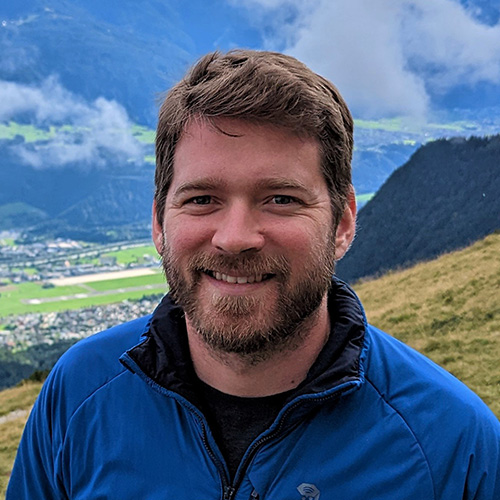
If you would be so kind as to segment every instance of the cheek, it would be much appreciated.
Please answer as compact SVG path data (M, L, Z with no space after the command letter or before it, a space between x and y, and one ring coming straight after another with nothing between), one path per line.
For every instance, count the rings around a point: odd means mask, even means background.
M274 227L273 234L269 233L269 238L273 243L281 248L285 252L300 258L301 256L305 258L316 252L327 245L328 238L331 238L331 227L327 224L323 225L319 224L291 224L289 223Z
M165 237L168 246L172 252L178 255L184 253L190 253L203 249L206 245L210 243L211 237L206 224L189 221L173 221L164 225L164 231Z

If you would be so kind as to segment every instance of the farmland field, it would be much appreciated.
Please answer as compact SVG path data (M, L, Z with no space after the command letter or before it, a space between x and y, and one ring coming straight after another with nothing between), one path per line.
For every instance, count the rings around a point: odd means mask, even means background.
M113 279L113 273L105 273L111 278L101 281L97 281L99 274L90 275L97 280L66 286L60 286L44 287L42 283L32 282L17 284L10 284L0 287L0 317L30 313L59 311L86 307L117 302L127 299L137 299L147 294L166 292L167 288L162 273L158 270L153 270L146 268L143 275Z
M135 262L139 262L144 259L145 256L150 256L158 259L158 254L155 247L152 245L147 246L141 246L129 248L103 254L103 257L115 257L118 264L126 265Z

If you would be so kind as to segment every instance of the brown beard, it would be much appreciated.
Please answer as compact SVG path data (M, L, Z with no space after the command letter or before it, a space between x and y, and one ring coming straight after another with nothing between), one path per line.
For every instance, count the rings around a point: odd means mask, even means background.
M237 255L207 254L197 253L188 262L184 277L181 272L181 264L172 254L164 239L162 258L163 267L173 298L183 309L187 318L207 345L218 353L236 353L253 364L267 359L277 352L295 349L301 344L308 332L308 323L314 321L320 306L331 285L331 280L334 270L334 238L329 234L327 245L312 252L311 265L302 270L302 276L295 285L290 285L291 265L285 257L266 256L255 252ZM277 296L272 307L261 298L253 296L234 296L214 295L210 297L208 310L200 303L199 284L204 271L236 269L240 275L272 275Z

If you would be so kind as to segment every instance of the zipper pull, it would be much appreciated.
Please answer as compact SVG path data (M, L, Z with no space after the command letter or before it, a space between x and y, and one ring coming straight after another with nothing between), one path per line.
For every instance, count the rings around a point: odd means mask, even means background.
M230 486L226 486L224 492L224 500L232 500L234 496L235 492L235 489L232 487Z
M259 495L258 493L254 488L251 494L251 500L259 500Z

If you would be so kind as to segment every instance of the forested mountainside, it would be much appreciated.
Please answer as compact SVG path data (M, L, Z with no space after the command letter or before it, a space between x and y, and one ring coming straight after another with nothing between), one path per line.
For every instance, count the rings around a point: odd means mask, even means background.
M406 164L394 171L378 192L359 213L357 235L352 247L343 260L338 263L337 274L342 278L351 282L363 277L377 275L389 270L407 266L418 261L427 260L445 252L466 246L500 228L500 135L481 138L438 140L427 144L418 149Z

